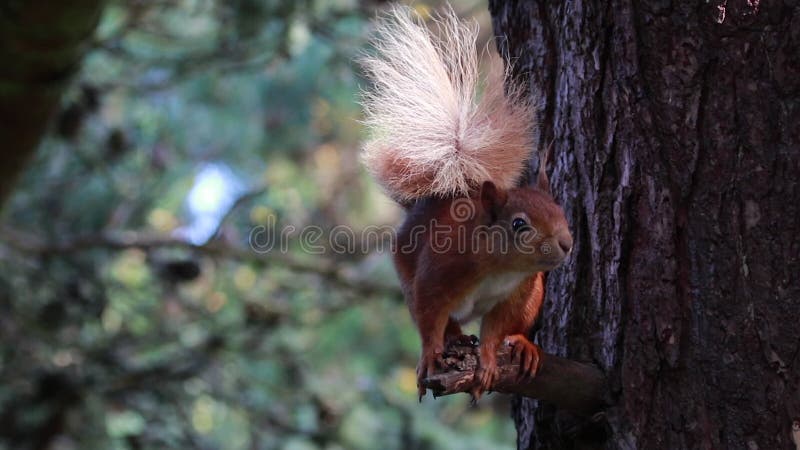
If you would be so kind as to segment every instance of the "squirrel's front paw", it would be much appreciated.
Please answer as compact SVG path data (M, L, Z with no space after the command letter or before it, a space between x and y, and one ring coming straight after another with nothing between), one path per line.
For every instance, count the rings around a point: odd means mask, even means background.
M420 402L428 390L424 385L424 381L435 373L437 361L442 352L442 348L438 348L427 351L424 350L420 358L417 368L417 382L419 398Z
M519 361L519 378L521 379L534 377L541 366L540 348L531 342L523 334L517 334L506 337L505 342L513 348L512 361Z
M482 348L480 354L480 365L476 372L476 382L475 387L471 390L473 404L479 400L483 393L490 390L499 376L499 370L497 366L494 350L488 350Z

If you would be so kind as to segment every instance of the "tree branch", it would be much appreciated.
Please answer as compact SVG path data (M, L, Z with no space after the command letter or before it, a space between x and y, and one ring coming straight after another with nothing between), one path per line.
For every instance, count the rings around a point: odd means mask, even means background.
M316 274L328 281L362 295L367 296L383 293L398 294L397 288L388 284L346 276L339 261L324 258L318 255L313 258L299 258L288 252L284 252L279 249L267 252L258 252L252 249L226 243L220 240L212 240L204 244L196 244L177 237L129 231L125 232L107 232L66 238L56 242L47 242L35 235L15 228L0 226L0 242L4 242L16 250L24 253L43 255L62 255L79 253L96 249L115 250L138 249L146 251L164 248L174 248L183 249L210 257L242 261L262 266L280 266L296 272Z
M0 105L0 140L3 144L4 150L0 159L0 207L11 192L15 181L36 148L44 132L48 119L58 104L61 94L76 70L101 15L103 0L68 0L56 2L36 0L4 2L0 10Z
M533 379L518 380L519 362L512 360L511 348L505 344L499 351L497 363L500 370L499 378L492 389L496 392L520 395L545 401L553 404L562 409L588 416L599 412L605 407L606 380L604 374L594 366L573 361L553 355L542 354L542 367ZM433 391L435 397L470 391L473 387L478 360L477 345L468 345L460 344L449 346L445 351L440 361L444 367L444 371L434 375L425 381L425 386Z
M217 239L225 224L242 205L254 199L267 192L267 186L259 186L243 193L237 197L220 219L217 226L206 242L207 244L212 242Z

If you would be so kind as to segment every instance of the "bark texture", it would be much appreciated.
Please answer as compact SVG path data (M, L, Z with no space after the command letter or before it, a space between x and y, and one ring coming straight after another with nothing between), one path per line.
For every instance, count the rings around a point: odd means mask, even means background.
M74 73L98 22L102 9L103 0L9 0L0 3L0 151L0 208L8 197L19 174L36 149L63 91Z
M717 0L690 2L649 1L567 2L489 0L499 50L513 62L516 74L543 94L543 144L554 142L553 192L565 209L575 240L574 254L566 266L550 274L538 342L548 353L596 363L609 378L611 406L607 411L606 433L586 434L577 420L551 406L528 399L517 399L514 413L519 433L518 448L733 449L794 449L792 423L800 419L800 165L800 7L797 1Z

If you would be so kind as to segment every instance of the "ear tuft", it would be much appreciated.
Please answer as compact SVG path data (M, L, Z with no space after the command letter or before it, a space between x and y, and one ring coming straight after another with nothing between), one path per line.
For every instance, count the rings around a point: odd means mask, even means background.
M551 194L551 190L550 186L549 179L546 172L546 167L549 160L552 149L553 144L551 143L548 147L539 151L539 167L537 181L537 188L542 191L548 193L546 194Z
M481 185L480 198L484 210L489 213L493 222L495 221L500 211L505 205L507 203L508 197L507 192L499 188L491 181L486 181Z

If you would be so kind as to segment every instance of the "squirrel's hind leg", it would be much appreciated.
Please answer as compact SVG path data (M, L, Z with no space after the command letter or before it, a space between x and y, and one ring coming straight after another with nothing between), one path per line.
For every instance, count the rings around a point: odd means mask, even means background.
M445 334L449 322L450 302L446 301L441 297L433 298L429 295L422 294L418 289L413 302L408 305L415 320L422 342L422 350L417 369L417 380L418 390L420 401L428 389L424 386L424 381L435 373L438 360L444 350Z

